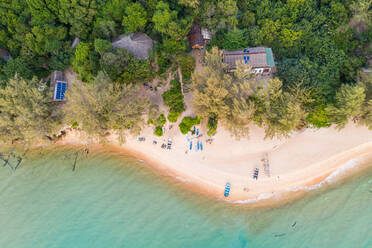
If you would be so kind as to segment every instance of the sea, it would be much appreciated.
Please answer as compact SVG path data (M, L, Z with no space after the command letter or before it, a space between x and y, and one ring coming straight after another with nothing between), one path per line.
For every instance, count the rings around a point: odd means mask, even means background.
M89 150L81 147L63 147L53 148L47 147L13 155L13 151L2 150L0 164L0 248L83 248L192 247L198 248L211 247L252 248L256 247L279 248L372 248L372 171L371 166L345 181L311 191L305 197L275 207L253 207L248 204L236 204L214 199L187 189L187 184L170 176L159 174L148 164L131 156L106 149Z

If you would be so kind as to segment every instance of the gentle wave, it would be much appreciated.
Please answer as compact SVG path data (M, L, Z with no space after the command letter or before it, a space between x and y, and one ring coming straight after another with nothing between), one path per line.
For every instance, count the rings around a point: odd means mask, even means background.
M291 188L287 188L286 192L310 191L318 189L322 187L323 186L336 182L341 174L353 169L364 161L362 160L364 159L356 158L348 161L337 169L326 178L324 180L317 184L310 186L300 186ZM258 196L258 197L245 200L240 200L234 201L234 203L241 204L256 203L262 200L265 200L273 198L280 197L281 193L263 193Z

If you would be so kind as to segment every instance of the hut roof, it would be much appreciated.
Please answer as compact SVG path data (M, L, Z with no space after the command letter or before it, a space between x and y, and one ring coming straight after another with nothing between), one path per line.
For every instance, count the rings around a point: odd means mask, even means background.
M274 67L275 65L272 50L271 48L259 47L255 47L251 48L246 48L242 50L226 51L226 49L223 53L223 59L224 63L228 64L230 70L231 69L235 69L236 67L236 61L241 61L244 63L249 65L254 68L263 67Z
M192 48L198 48L202 47L204 42L203 43L203 38L200 26L196 24L194 24L191 28L191 30L188 37L191 49Z
M132 33L134 34L126 35L122 35L117 38L112 44L113 48L114 47L122 48L127 50L131 53L137 58L145 59L149 57L149 54L152 49L153 45L153 40L147 35L143 33Z

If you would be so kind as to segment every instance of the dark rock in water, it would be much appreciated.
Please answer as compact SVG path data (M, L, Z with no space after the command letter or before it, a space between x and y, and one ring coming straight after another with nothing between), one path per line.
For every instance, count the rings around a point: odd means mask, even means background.
M295 227L297 223L296 220L292 225L292 227Z
M279 234L275 234L274 237L281 237L286 235L286 233L283 233Z

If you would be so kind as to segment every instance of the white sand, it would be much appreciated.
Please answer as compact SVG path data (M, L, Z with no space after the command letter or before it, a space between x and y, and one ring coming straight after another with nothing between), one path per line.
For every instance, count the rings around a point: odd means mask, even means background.
M359 163L368 156L372 155L372 132L366 128L350 124L340 131L333 128L309 129L293 134L291 138L279 140L264 140L264 131L256 126L251 127L250 138L237 141L226 131L220 128L212 144L208 144L204 141L208 138L204 133L199 139L203 144L204 151L195 152L196 138L193 138L193 147L191 152L186 137L180 134L178 127L174 126L171 130L167 130L165 136L160 138L153 135L153 128L147 127L140 135L146 137L145 142L139 142L136 137L130 137L122 148L147 161L156 168L165 169L177 177L187 181L190 187L194 186L210 195L222 198L226 182L231 182L231 193L228 200L243 202L252 202L265 198L283 196L290 191L305 191L314 188L325 180L330 181L336 173L342 175L340 168L348 169ZM75 144L81 144L84 139L76 132L69 132L67 136L62 143ZM270 166L270 177L265 176L262 159L267 156ZM172 150L163 149L159 146L163 143L167 143L169 137L173 140ZM252 178L255 167L260 169L258 180ZM114 135L110 139L112 144L117 145L116 139ZM158 141L157 145L153 145L153 140Z

